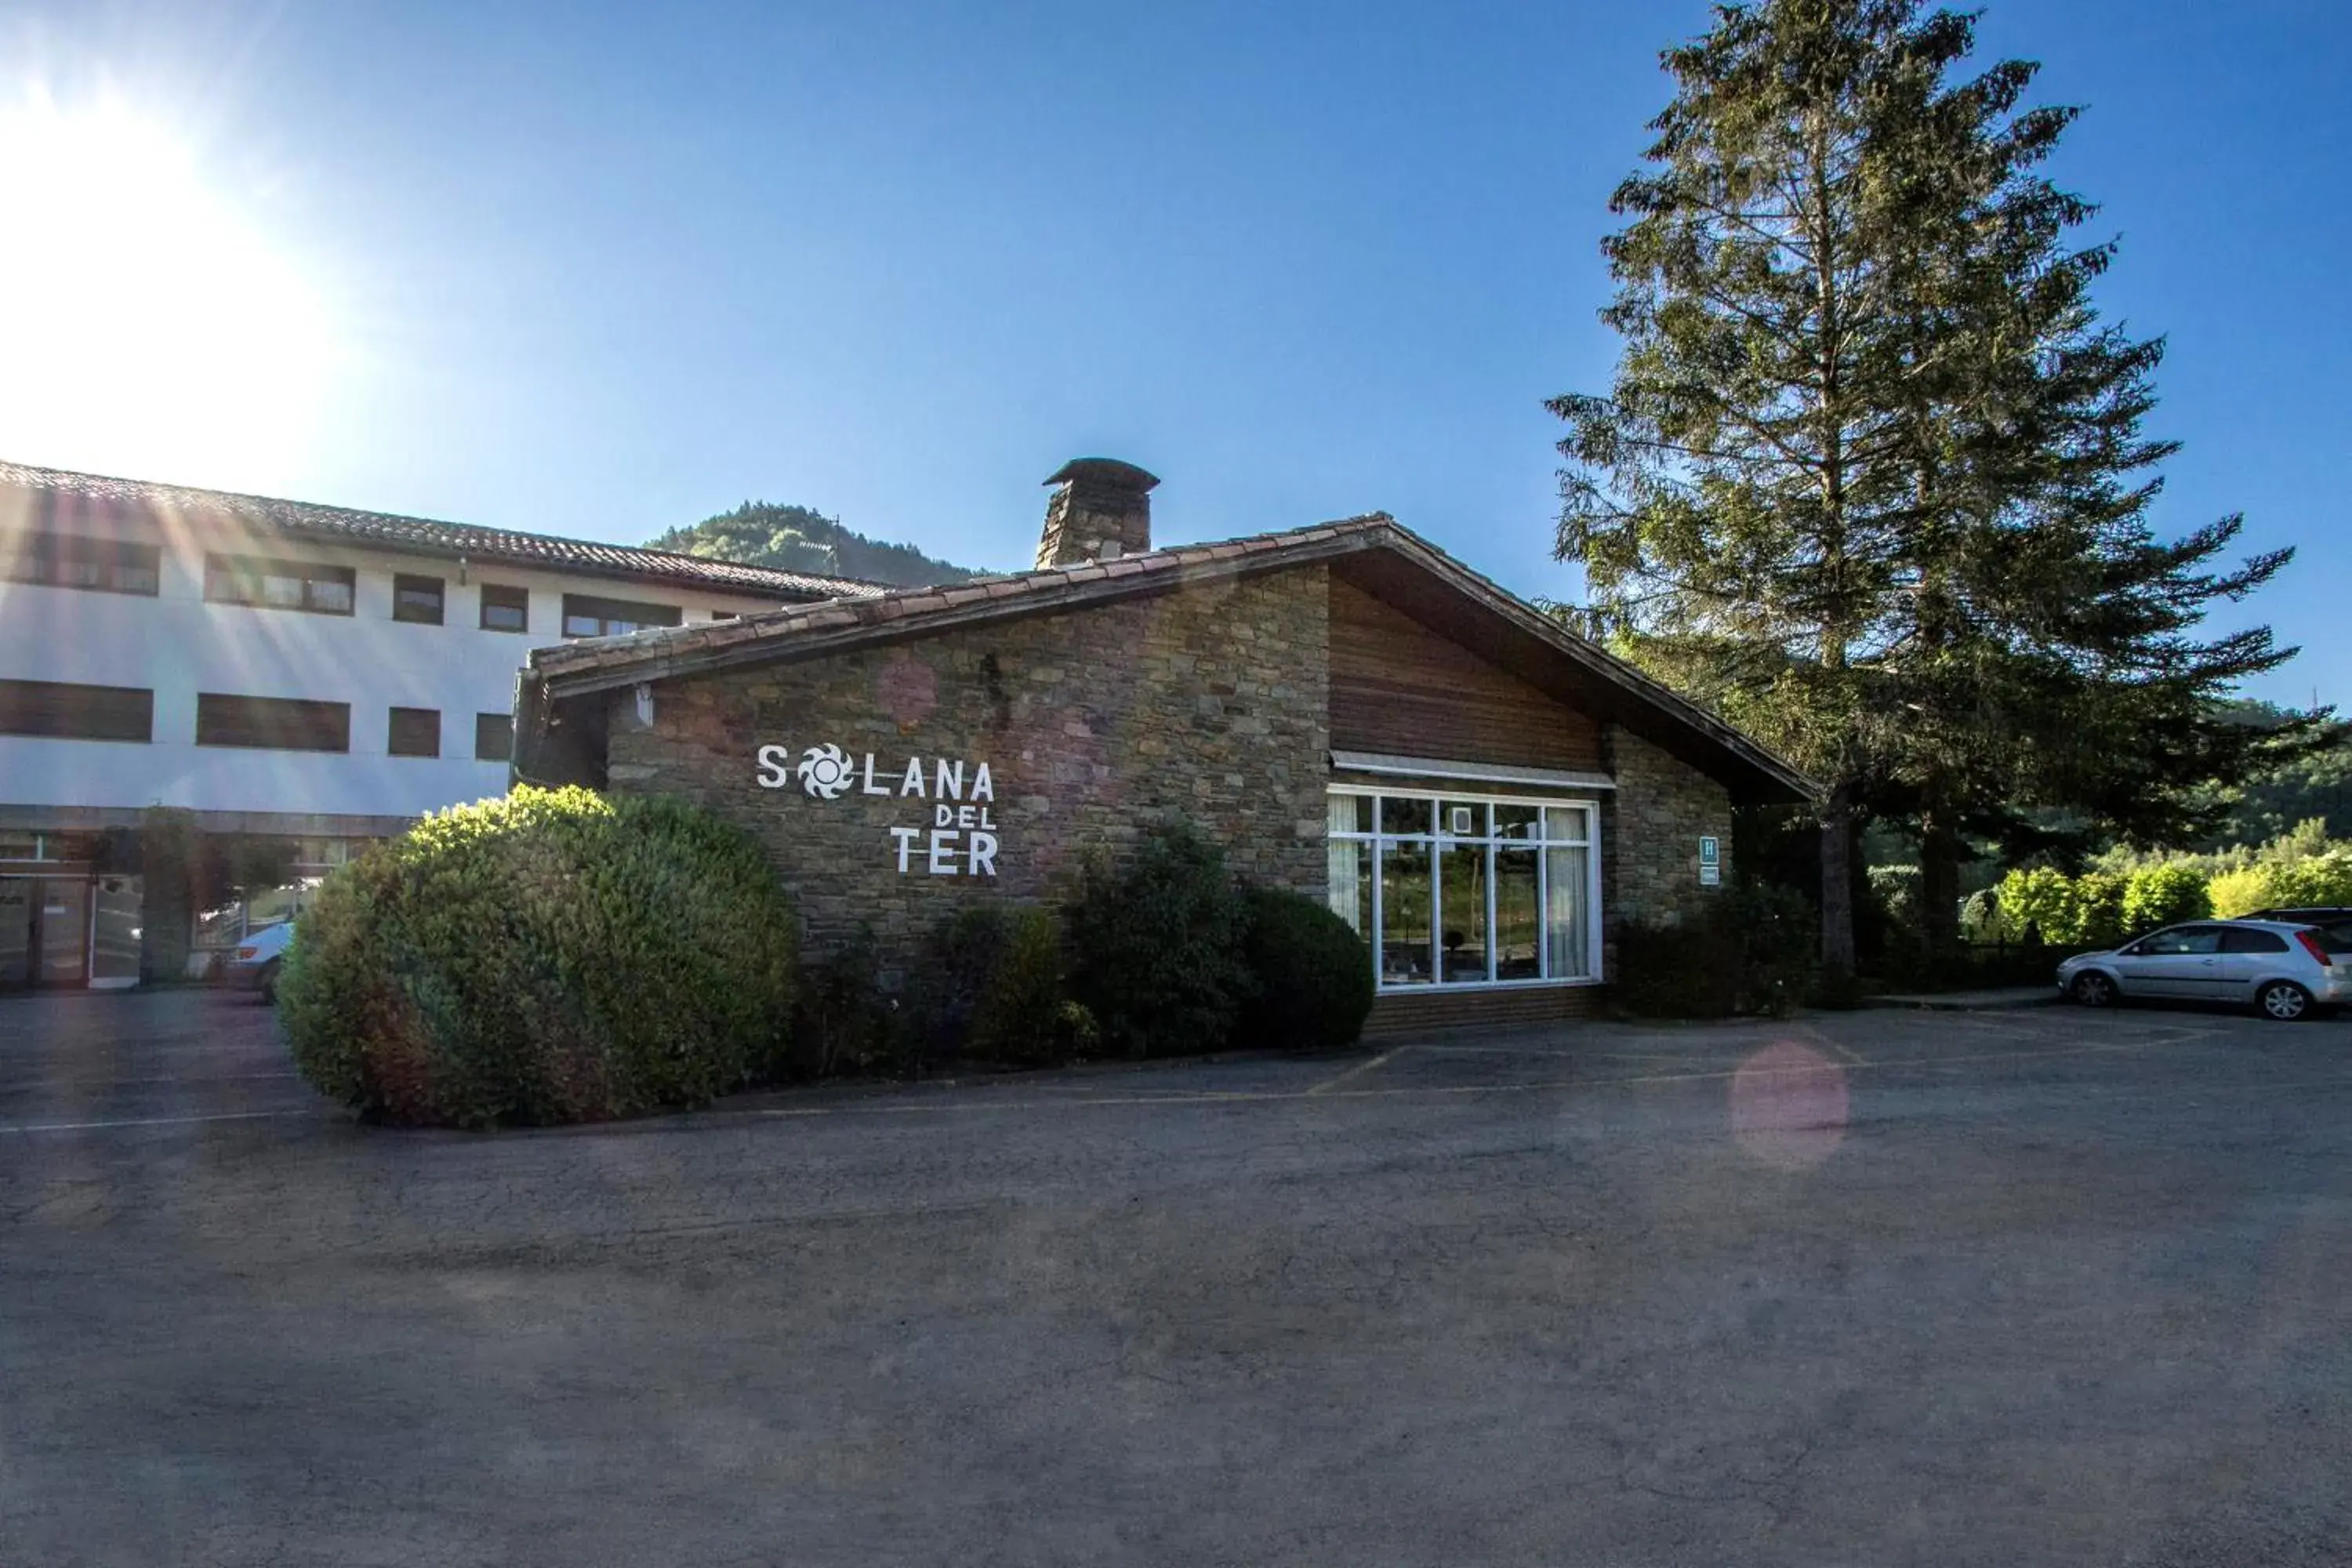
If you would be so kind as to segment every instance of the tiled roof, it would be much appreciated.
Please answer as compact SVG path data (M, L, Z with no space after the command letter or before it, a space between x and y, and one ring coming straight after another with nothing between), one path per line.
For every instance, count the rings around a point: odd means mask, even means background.
M157 515L224 519L256 531L475 562L500 562L629 581L654 582L787 600L871 597L885 592L881 585L856 580L815 575L643 548L493 529L289 500L91 475L0 461L0 485L16 486L56 500Z
M791 606L726 621L573 641L532 651L530 667L557 691L625 683L736 660L789 641L797 650L818 639L827 646L898 633L902 623L921 620L929 626L1044 610L1066 599L1122 596L1122 591L1157 592L1202 572L1222 574L1249 567L1301 563L1322 553L1342 552L1380 530L1411 539L1387 516L1378 513L1308 528L1258 535L1226 542L1167 548L1113 560L976 578L950 585L887 590L858 601Z
M556 703L598 691L775 659L820 657L863 646L1024 616L1070 610L1199 583L1379 552L1441 584L1453 598L1612 691L1644 731L1676 738L1767 782L1774 799L1803 800L1818 786L1785 759L1379 512L1317 526L932 587L887 591L870 597L788 607L729 620L534 647L518 696L518 755L532 752Z

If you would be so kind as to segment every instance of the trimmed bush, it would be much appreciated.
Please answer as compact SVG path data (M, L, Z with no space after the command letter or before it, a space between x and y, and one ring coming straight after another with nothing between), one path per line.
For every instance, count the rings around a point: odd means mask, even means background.
M1217 1049L1228 1039L1240 1005L1249 993L1250 978L1240 954L1242 908L1218 847L1188 826L1173 826L1147 837L1131 865L1115 872L1093 864L1069 918L1072 992L1097 1020L1107 1051L1131 1056L1172 1055Z
M819 1077L887 1072L898 1067L907 1051L908 1031L894 1000L879 987L878 945L871 924L862 925L851 940L803 971L790 1062L795 1075Z
M1359 1037L1375 997L1375 977L1369 944L1347 921L1317 900L1282 889L1252 887L1244 893L1243 955L1252 978L1252 994L1240 1008L1234 1042L1255 1048L1329 1049L1346 1046Z
M1727 890L1696 923L1629 925L1619 930L1612 1000L1619 1010L1642 1016L1717 1017L1741 1014L1784 1015L1812 993L1818 975L1819 918L1811 901L1794 889L1767 885L1740 885ZM1850 998L1842 995L1822 998L1829 1005L1850 1005Z
M706 812L677 801L521 788L507 797L440 812L330 877L301 920L277 994L297 1066L311 1084L375 1121L455 1126L583 1121L702 1102L781 1068L793 1011L797 930L792 904L756 841Z
M1067 1059L1078 1049L1076 1021L1066 1016L1060 924L1049 911L1035 907L977 904L954 911L933 929L908 989L916 1068L965 1057L1006 1065L1047 1065Z
M2210 886L2213 912L2225 918L2271 907L2352 905L2352 849L2336 846L2323 852L2284 859L2265 860L2214 877Z

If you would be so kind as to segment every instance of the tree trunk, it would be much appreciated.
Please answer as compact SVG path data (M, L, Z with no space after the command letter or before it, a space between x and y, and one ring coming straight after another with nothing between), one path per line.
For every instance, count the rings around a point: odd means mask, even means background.
M1826 797L1821 811L1822 910L1822 960L1826 978L1834 981L1852 976L1856 966L1852 881L1853 825L1851 786L1841 783Z
M1941 956L1956 950L1958 941L1958 880L1965 846L1947 817L1930 810L1922 814L1920 902L1923 936L1930 955Z

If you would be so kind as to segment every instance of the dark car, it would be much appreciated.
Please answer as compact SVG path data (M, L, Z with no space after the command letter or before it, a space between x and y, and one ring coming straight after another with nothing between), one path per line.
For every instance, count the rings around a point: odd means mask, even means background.
M2254 911L2242 919L2288 922L2314 927L2321 931L2325 943L2331 952L2352 952L2352 907L2326 906L2276 907Z

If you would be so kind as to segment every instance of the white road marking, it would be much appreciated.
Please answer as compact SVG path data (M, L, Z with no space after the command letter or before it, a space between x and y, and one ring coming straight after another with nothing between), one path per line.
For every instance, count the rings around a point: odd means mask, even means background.
M1407 1049L1413 1048L1408 1045L1399 1045L1364 1061L1356 1064L1304 1091L1308 1095L1320 1095L1378 1068Z
M246 1120L309 1117L316 1114L315 1108L296 1110L265 1110L154 1118L9 1125L0 1123L0 1135L182 1125Z

